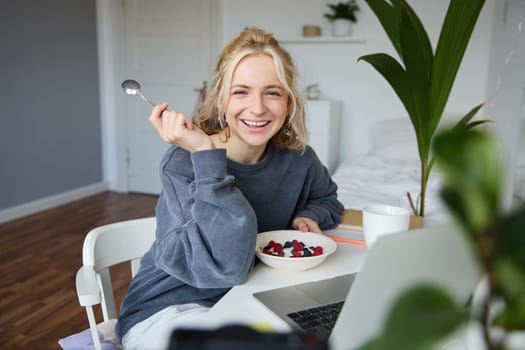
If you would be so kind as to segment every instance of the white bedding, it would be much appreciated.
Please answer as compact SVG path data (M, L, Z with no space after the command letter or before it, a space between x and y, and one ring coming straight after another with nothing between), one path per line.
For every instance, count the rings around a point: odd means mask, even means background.
M398 119L382 120L373 124L371 132L371 149L367 154L346 159L337 167L332 177L339 187L338 196L346 208L361 209L368 205L380 203L400 206L410 209L406 193L410 192L414 201L417 200L420 189L420 165L414 131L408 117ZM425 206L425 223L450 221L450 216L439 195L440 187L440 177L437 169L433 169L427 186ZM524 126L515 167L513 200L516 204L525 202L525 124ZM448 116L448 120L454 120L455 116Z
M413 201L417 200L420 189L420 167L418 162L405 162L386 158L376 153L370 153L366 155L347 159L340 164L332 176L338 187L338 198L344 204L345 208L361 209L368 205L379 203L405 207L411 209L407 198L407 191L411 194ZM437 221L445 221L448 217L446 210L443 206L439 194L440 181L437 172L431 174L427 187L425 206L425 216L428 220Z
M371 132L370 151L365 155L358 156L344 160L335 170L333 177L339 188L338 193L339 198L346 208L361 209L368 205L380 203L404 207L410 209L407 192L411 194L415 206L420 190L420 163L415 135L410 119L406 116L402 118L382 120L372 123ZM441 201L439 194L439 176L434 169L430 177L427 187L425 206L425 223L448 221L449 216ZM456 120L457 116L447 115L445 120Z

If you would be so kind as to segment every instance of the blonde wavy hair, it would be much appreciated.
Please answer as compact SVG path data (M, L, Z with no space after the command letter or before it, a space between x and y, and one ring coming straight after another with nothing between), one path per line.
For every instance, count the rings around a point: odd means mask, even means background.
M273 58L278 79L288 95L288 116L283 126L275 136L270 141L279 148L285 148L303 150L306 146L308 135L308 131L306 127L304 102L297 88L297 73L292 59L288 52L283 48L271 33L257 28L248 28L243 31L223 49L214 72L212 84L206 97L194 118L194 123L209 135L218 133L227 127L223 121L227 103L229 98L233 73L240 61L244 58L251 55L265 54Z

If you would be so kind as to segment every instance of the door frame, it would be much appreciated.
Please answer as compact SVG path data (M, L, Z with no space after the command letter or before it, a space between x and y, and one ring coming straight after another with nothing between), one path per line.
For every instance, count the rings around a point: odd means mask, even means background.
M96 0L97 41L98 49L99 84L100 116L101 127L103 180L108 190L120 192L129 192L129 186L127 172L127 150L128 140L125 113L125 96L120 89L120 83L125 79L124 42L124 8L122 0ZM211 61L213 62L222 45L223 37L222 31L223 27L223 0L211 1L212 11L215 15L212 20L211 27L214 32L214 36Z

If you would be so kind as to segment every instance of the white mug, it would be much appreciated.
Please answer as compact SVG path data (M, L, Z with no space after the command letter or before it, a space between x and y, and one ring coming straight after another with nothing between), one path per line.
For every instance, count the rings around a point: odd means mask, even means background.
M409 227L410 219L410 211L405 208L388 205L377 204L365 207L362 211L363 215L363 231L366 244L369 249L377 239L379 236L392 233L407 231Z

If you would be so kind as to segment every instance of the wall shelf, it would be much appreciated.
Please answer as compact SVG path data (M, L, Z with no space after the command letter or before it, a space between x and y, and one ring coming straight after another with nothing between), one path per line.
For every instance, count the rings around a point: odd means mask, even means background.
M282 37L277 39L283 44L290 43L300 44L305 43L305 44L312 43L361 43L366 42L366 38L359 36L337 37L330 36L308 37L296 36L298 37Z

